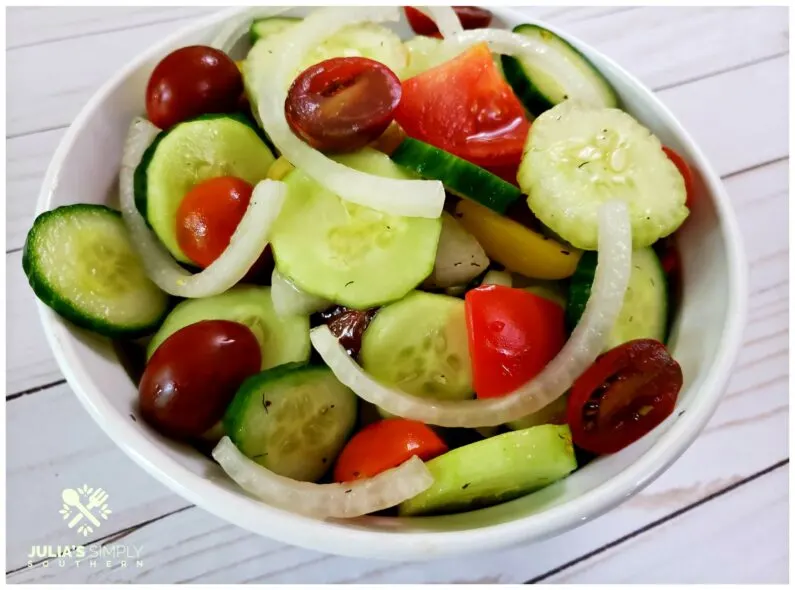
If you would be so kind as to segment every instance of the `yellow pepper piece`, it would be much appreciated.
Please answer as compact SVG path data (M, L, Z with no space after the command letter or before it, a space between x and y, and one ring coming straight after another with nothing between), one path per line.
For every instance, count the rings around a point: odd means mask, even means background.
M276 180L281 180L290 172L295 168L285 157L281 156L274 162L268 170L266 177L267 179Z
M536 232L509 218L471 201L462 199L456 207L456 216L465 229L475 237L490 258L505 266L507 270L532 278L554 280L566 278L573 274L582 253Z

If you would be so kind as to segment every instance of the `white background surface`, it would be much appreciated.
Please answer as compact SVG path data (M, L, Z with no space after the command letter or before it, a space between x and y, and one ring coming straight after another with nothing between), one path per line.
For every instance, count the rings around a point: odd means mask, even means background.
M66 385L46 344L21 267L21 250L46 166L66 128L99 85L135 54L211 9L199 8L9 8L7 14L7 468L7 581L12 582L517 582L786 582L788 578L788 168L788 14L786 8L739 8L546 7L521 9L562 27L611 56L655 90L689 130L723 178L742 226L750 266L750 316L741 355L718 411L698 440L670 470L635 498L588 525L544 543L427 564L400 564L329 556L280 544L229 525L175 496L136 466L94 424ZM139 546L144 566L59 567L56 561L26 566L32 545L70 545L74 543ZM87 539L78 539L59 516L61 489L87 484L108 490L113 515Z

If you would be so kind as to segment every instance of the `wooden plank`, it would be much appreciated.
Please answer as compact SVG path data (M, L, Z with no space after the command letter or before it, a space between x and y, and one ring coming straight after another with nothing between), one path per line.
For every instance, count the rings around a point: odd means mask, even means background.
M788 521L788 466L784 466L613 548L543 580L547 583L579 584L584 583L655 583L678 584L718 583L745 584L772 583L780 584L788 582L788 539L786 527L781 525ZM730 556L742 557L733 560Z
M651 9L562 9L546 6L546 10L530 11L582 38L612 56L653 88L669 85L787 52L787 21L785 8L728 9L707 7ZM10 93L8 99L7 135L14 136L66 125L73 119L88 97L102 82L131 58L189 21L185 19L177 22L159 22L134 28L25 46L10 51L6 76L9 88L25 88L25 93ZM29 73L33 71L38 72L33 83ZM647 34L651 25L655 34Z

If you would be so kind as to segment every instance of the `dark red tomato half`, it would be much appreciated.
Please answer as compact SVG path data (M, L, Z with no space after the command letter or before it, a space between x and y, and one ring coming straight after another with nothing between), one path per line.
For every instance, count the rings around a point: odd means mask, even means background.
M399 78L386 66L374 60L358 57L342 57L327 60L311 66L297 77L289 90L285 105L285 113L287 121L294 133L316 149L327 152L348 152L358 150L377 138L385 131L393 119L394 112L401 98L401 86Z
M408 135L456 155L478 165L486 167L519 165L530 126L522 106L510 87L497 69L487 45L483 43L474 46L448 62L426 71L403 82L403 96L395 113L395 119Z
M686 204L689 209L692 205L695 192L694 180L692 171L684 158L671 148L663 146L663 150L667 156L675 165L684 179L686 190Z
M597 454L608 454L617 452L639 439L658 425L673 412L683 381L682 371L679 365L669 354L663 344L656 340L638 339L623 344L601 355L595 362L573 385L567 407L567 421L571 428L574 442L578 447Z
M488 27L491 23L493 16L491 12L481 8L469 6L454 6L453 8L461 23L462 27L466 30ZM404 7L407 19L412 29L416 34L428 36L440 37L440 33L434 21L419 10L409 6Z

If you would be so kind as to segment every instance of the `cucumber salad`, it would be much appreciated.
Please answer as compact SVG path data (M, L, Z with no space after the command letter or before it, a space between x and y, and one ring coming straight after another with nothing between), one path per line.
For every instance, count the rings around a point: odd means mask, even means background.
M142 91L147 113L131 121L119 172L120 210L97 204L66 205L38 215L26 239L22 264L37 298L74 325L112 339L139 391L138 413L149 428L208 453L243 490L269 504L318 518L343 518L371 514L417 516L463 512L511 500L558 481L599 455L618 452L661 424L674 410L684 375L665 345L679 296L680 265L673 234L686 220L695 189L689 164L626 111L607 79L567 41L537 24L523 24L510 31L491 27L492 13L475 7L319 8L303 19L243 10L210 45L182 47L161 58ZM389 26L404 17L417 35L404 41Z

